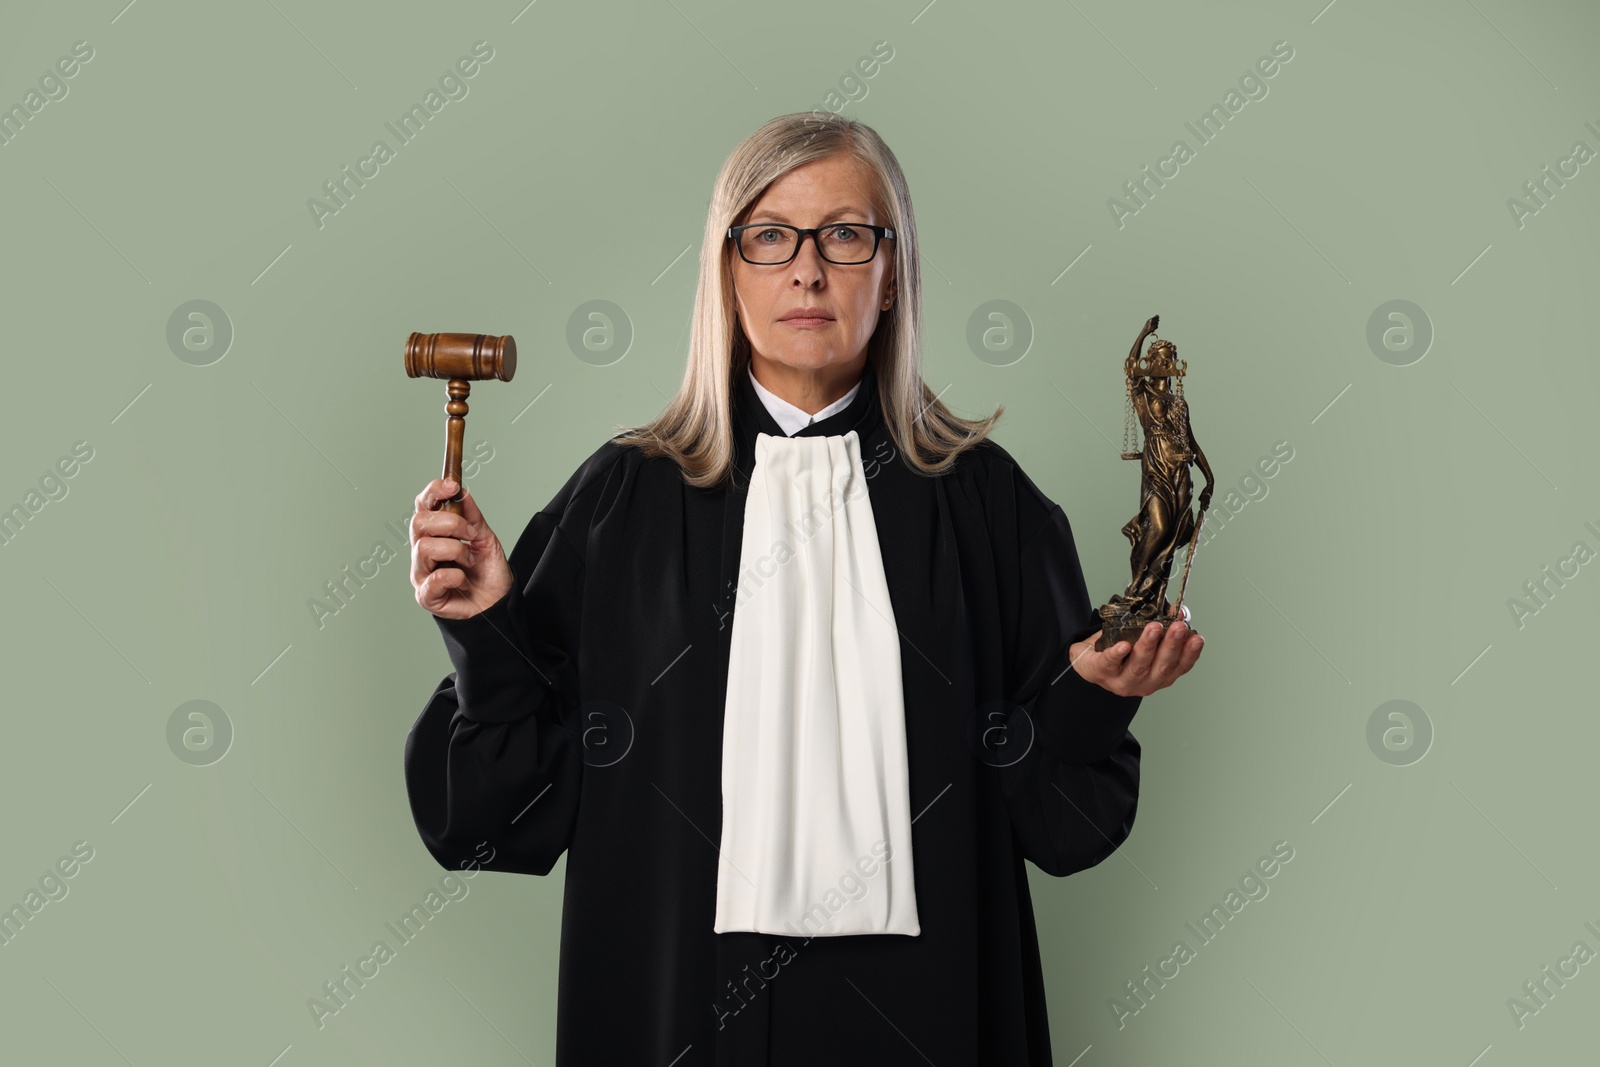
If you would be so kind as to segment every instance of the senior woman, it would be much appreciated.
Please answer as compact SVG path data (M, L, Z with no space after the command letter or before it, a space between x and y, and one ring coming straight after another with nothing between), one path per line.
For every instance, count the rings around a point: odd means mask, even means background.
M772 119L738 145L719 172L708 214L686 371L677 395L657 418L606 441L530 521L508 557L471 494L451 481L433 481L418 495L412 529L415 598L436 618L453 665L412 727L405 750L406 785L420 838L442 866L544 875L567 852L557 1020L556 1065L808 1065L831 1062L1050 1065L1046 1004L1024 860L1064 877L1105 860L1130 833L1137 806L1140 747L1128 728L1141 700L1192 668L1203 642L1180 623L1095 652L1097 629L1067 518L988 435L999 415L968 421L947 409L922 380L920 258L908 185L896 158L872 128L838 116L799 113ZM463 515L435 510L459 491Z

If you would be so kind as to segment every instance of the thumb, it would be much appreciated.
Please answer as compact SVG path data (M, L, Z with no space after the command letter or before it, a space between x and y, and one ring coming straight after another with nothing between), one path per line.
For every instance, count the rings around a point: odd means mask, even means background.
M478 531L480 536L486 531L484 516L469 489L463 486L461 492L462 517Z
M1091 635L1074 647L1073 664L1075 670L1087 680L1097 682L1119 674L1124 661L1132 649L1131 643L1124 639L1113 643L1103 650L1097 650L1095 646L1102 635L1103 630Z

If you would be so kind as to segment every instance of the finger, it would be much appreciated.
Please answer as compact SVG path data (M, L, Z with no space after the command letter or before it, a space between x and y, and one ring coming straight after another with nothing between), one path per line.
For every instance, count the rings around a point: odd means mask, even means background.
M445 588L440 607L449 606L453 607L464 605L467 609L468 616L480 613L489 606L474 598L470 579L464 577L461 581L453 583ZM440 574L451 573L451 569L447 568L435 573ZM455 571L462 574L466 572Z
M1185 644L1183 652L1179 662L1179 674L1187 673L1197 661L1204 647L1204 640L1200 635L1191 633Z
M1109 653L1116 645L1109 645L1103 651L1096 646L1104 635L1104 630L1102 628L1071 644L1069 648L1069 657L1073 649L1079 645L1083 646L1084 651L1077 654L1072 662L1076 662L1092 655L1103 656Z
M1185 623L1179 621L1167 627L1165 634L1162 638L1152 666L1152 672L1156 678L1165 679L1176 677L1177 669L1186 639L1191 632Z
M458 591L467 584L468 579L465 571L453 568L441 568L430 573L418 586L422 602L431 612L444 607L457 595L463 595Z
M426 485L418 495L415 502L418 510L432 511L437 510L441 503L451 498L456 493L456 484L453 480L435 479Z
M414 544L425 537L450 537L469 541L471 533L467 519L462 515L457 515L451 512L422 510L412 516L410 541Z
M1169 635L1168 644L1179 644L1180 650L1175 662L1169 669L1157 664L1154 677L1159 685L1169 685L1179 677L1189 672L1199 657L1204 645L1203 638L1191 631L1174 642Z
M465 578L449 578L451 574L459 575L463 572L446 568L437 572L430 582L424 603L428 610L442 617L454 619L464 619L476 614L478 610L470 594L470 580Z
M1142 680L1150 674L1153 661L1163 633L1163 628L1157 621L1148 624L1123 664L1121 677Z
M414 586L421 588L430 576L440 570L456 570L456 568L440 567L441 560L453 560L463 567L470 566L472 561L470 545L465 542L449 538L435 538L423 537L416 542L412 556L411 579Z
M1097 650L1095 646L1104 634L1103 628L1069 647L1069 669L1074 670L1087 679L1098 682L1108 676L1114 676L1120 667L1121 660L1125 657L1130 647L1127 641L1119 641L1102 650ZM1084 649L1073 657L1071 649L1080 645ZM1082 668L1089 667L1087 672Z
M1132 649L1132 641L1123 638L1107 645L1102 654L1108 657L1113 657L1119 660L1124 657ZM1096 644L1104 635L1103 627L1085 639Z
M463 486L461 492L462 516L475 528L482 526L484 522L484 517L470 491Z
M1132 642L1124 638L1117 641L1098 653L1093 653L1099 656L1099 662L1104 670L1114 677L1119 674L1127 658L1134 647ZM1098 635L1090 639L1097 641Z
M451 560L468 567L476 562L470 543L450 537L425 537L418 540L416 547L416 555L420 562L428 564L428 570L433 570L441 560Z

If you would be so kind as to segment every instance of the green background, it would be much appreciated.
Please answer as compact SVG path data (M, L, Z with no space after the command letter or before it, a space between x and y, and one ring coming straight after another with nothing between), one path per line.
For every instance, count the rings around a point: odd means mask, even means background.
M523 361L514 382L475 388L466 441L492 457L468 481L507 543L608 433L658 412L681 376L705 210L716 170L737 141L776 113L839 108L879 129L909 174L924 252L927 380L965 416L1007 406L997 437L1071 517L1095 601L1124 587L1138 466L1121 462L1121 358L1151 313L1188 361L1193 424L1220 483L1214 509L1238 508L1196 556L1187 598L1208 651L1192 674L1144 702L1133 728L1145 751L1138 824L1117 857L1066 880L1032 873L1057 1064L1546 1064L1592 1054L1600 966L1588 965L1520 1028L1506 1002L1600 924L1600 862L1592 845L1596 564L1587 564L1520 624L1507 602L1596 533L1592 347L1581 340L1597 274L1600 164L1587 164L1519 227L1506 202L1600 126L1596 9L1580 2L1024 3L735 4L726 0L344 5L100 0L0 8L0 105L22 98L81 39L95 54L0 152L5 234L0 280L7 404L0 430L0 507L19 503L79 440L94 454L0 551L7 610L0 904L18 903L79 840L95 854L0 954L0 1060L31 1063L315 1065L551 1062L562 867L545 879L481 874L320 1030L306 1004L443 876L417 839L400 775L403 737L450 663L397 558L320 628L307 602L400 527L440 460L443 383L405 378L401 346L411 330L514 333ZM481 39L495 56L339 213L317 226L307 205ZM1122 1029L1107 1002L1157 960L1279 840L1295 858ZM1157 160L1279 40L1294 57L1120 229L1106 202ZM235 731L225 757L201 768L178 759L166 733L175 709L194 699L220 705ZM168 345L168 318L191 299L220 305L234 333L224 358L198 367ZM616 303L633 333L626 355L582 358L567 344L568 317L592 299ZM1368 742L1368 720L1391 699L1420 707L1433 739L1387 763ZM1021 307L1022 358L972 351L968 320L992 299ZM1392 299L1420 306L1434 339L1394 353L1368 343L1368 319ZM845 77L882 40L894 53L870 80ZM1269 479L1248 477L1280 440L1294 453Z

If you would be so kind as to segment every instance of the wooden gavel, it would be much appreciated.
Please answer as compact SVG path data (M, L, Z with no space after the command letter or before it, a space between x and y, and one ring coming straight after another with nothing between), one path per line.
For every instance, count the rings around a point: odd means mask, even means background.
M405 350L405 367L408 377L447 379L447 402L446 447L442 478L454 480L458 486L458 494L441 504L440 509L460 515L462 511L462 462L464 427L471 380L491 380L512 381L516 366L516 347L513 337L452 333L425 334L415 331L407 339Z

